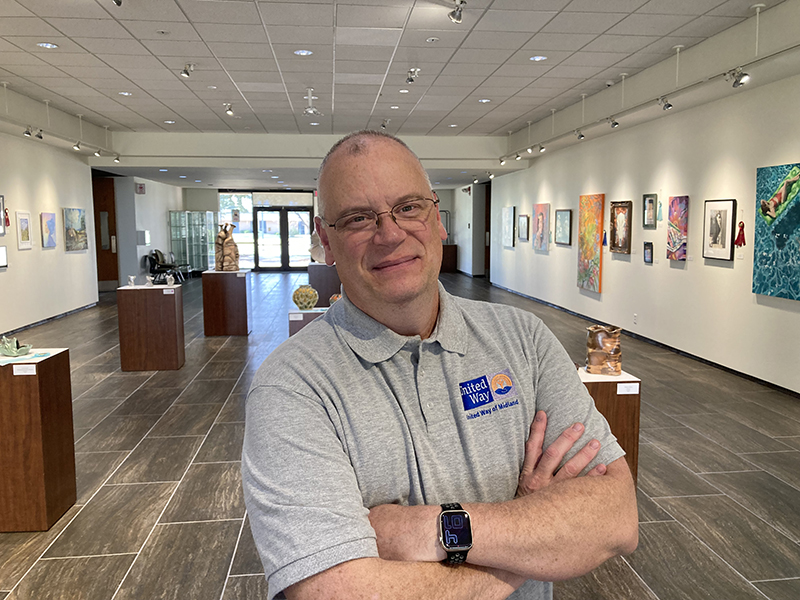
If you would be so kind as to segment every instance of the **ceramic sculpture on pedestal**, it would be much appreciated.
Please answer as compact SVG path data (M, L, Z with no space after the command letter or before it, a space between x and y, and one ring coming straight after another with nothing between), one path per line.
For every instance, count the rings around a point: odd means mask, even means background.
M175 281L174 276L171 275L171 274L166 276L166 282L168 286L173 286Z
M587 328L587 347L586 370L590 374L611 375L621 375L621 357L620 336L621 328L612 326L594 325Z
M215 241L215 271L239 271L239 254L238 247L233 238L233 231L235 224L224 223L220 225L220 229Z
M302 285L294 291L292 298L294 302L300 310L311 310L316 306L319 297L317 291L309 285Z
M32 347L30 344L20 345L16 338L10 338L3 336L0 340L0 355L15 357L28 355Z
M154 284L152 276L146 276L146 281L147 279L145 286L148 287L153 287Z

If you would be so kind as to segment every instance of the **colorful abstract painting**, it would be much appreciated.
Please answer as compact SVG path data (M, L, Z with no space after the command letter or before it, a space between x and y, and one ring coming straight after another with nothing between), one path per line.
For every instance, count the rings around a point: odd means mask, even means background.
M55 213L40 213L41 226L42 246L46 248L51 248L56 246L56 222Z
M753 293L800 300L800 163L757 168L756 185L756 211L754 235Z
M550 204L534 204L533 229L533 246L535 250L540 250L545 251L548 249L549 235L549 224Z
M578 287L599 293L601 293L603 224L604 212L604 194L580 195L579 212L578 269Z
M64 218L65 238L66 252L88 250L88 238L86 228L85 210L74 208L64 208Z
M669 198L668 226L667 235L667 247L666 256L668 260L685 261L687 257L686 251L688 231L688 220L689 200L689 196L675 196Z

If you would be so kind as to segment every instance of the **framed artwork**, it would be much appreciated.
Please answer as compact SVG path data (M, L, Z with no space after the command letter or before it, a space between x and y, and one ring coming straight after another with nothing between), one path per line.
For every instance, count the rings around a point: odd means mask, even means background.
M8 268L8 255L6 246L0 246L0 268Z
M529 236L529 215L520 215L518 218L518 223L517 227L519 240L522 241L527 241Z
M0 235L5 235L6 231L5 224L5 211L4 196L0 194Z
M505 247L514 248L514 235L515 207L502 207L502 245Z
M572 209L560 209L555 211L555 243L561 245L566 245L571 246L572 240Z
M653 264L653 243L645 241L644 244L643 254L644 258L644 264Z
M599 293L602 291L601 283L602 279L602 253L604 209L604 194L580 195L579 210L578 265L578 272L577 283L580 288Z
M621 202L611 202L611 209L610 238L609 251L616 253L631 254L631 231L632 201L623 201Z
M40 213L42 246L46 248L52 248L56 246L56 224L55 213Z
M19 250L30 249L32 248L32 230L30 213L26 211L16 211L17 227L17 244Z
M800 253L797 248L800 243L800 163L758 168L756 176L756 190L754 238L753 293L800 300Z
M703 257L730 261L734 260L734 241L736 218L736 199L720 200L704 201L704 220Z
M689 196L675 196L669 198L669 204L667 240L667 247L666 256L668 260L686 261L687 255L688 216Z
M645 194L643 197L643 229L656 229L657 225L657 214L658 198L657 194Z
M550 204L534 204L533 246L535 250L540 250L544 251L548 250L549 234L549 224Z
M67 252L88 250L88 238L86 230L86 225L85 210L76 208L64 208L64 215L65 244Z

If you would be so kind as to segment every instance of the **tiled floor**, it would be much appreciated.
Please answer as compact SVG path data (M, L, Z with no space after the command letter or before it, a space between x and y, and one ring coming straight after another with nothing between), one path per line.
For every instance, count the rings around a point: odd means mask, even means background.
M255 330L248 338L204 338L200 280L190 280L183 289L187 363L181 370L126 374L120 371L115 294L103 294L99 306L20 333L20 338L39 347L70 347L79 501L49 532L0 534L0 600L135 599L245 600L264 597L267 589L246 519L239 474L245 394L258 364L288 335L287 315L292 290L308 279L304 273L255 275L253 298ZM695 600L699 598L797 600L800 589L800 399L626 336L623 340L623 368L643 379L639 481L640 544L634 555L610 561L585 577L556 584L556 600L623 599ZM514 305L538 314L556 334L576 362L584 360L586 321L460 275L443 275L445 286L458 295Z

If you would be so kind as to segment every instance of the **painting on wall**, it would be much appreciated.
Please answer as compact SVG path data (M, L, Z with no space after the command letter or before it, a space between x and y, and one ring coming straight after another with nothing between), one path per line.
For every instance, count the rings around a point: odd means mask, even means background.
M609 247L610 251L616 253L631 254L631 231L632 201L611 202L610 244Z
M784 165L758 168L756 178L756 211L754 235L753 293L800 300L800 164L786 164Z
M56 246L56 222L55 213L40 213L42 246L46 248L52 248Z
M16 211L17 227L17 245L19 250L30 249L32 248L32 230L30 213L26 211Z
M515 207L502 207L502 243L503 247L514 248L514 235Z
M643 250L644 262L646 264L653 264L653 243L645 241Z
M668 228L667 235L667 249L666 256L668 260L686 261L687 255L688 218L689 196L674 196L669 198Z
M534 204L534 227L533 246L535 250L540 250L545 251L548 249L549 235L549 224L550 204Z
M643 197L643 229L655 229L657 226L657 217L656 219L657 212L658 198L657 194L645 194Z
M578 269L577 283L580 288L599 293L602 291L601 283L602 277L602 253L604 209L604 194L580 195L579 212Z
M736 199L722 200L704 201L704 218L703 257L715 259L732 261L734 257L734 242L736 211Z
M4 196L0 194L0 235L5 235L6 231L5 222L5 209Z
M64 208L64 215L65 244L67 252L80 251L88 250L88 238L86 228L85 210L76 208Z
M529 237L529 215L520 215L518 218L518 223L517 227L519 240L522 241L527 241Z
M555 211L555 244L564 245L570 246L572 242L572 209L561 209Z

